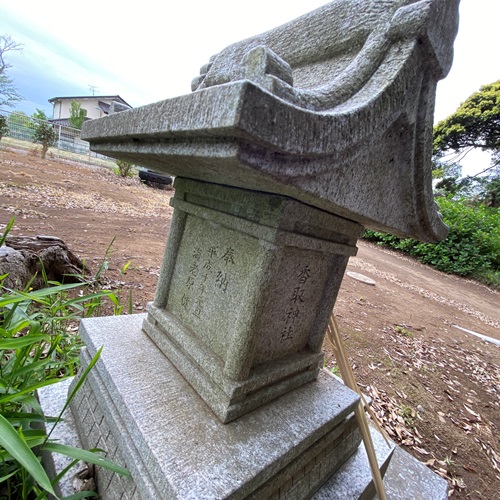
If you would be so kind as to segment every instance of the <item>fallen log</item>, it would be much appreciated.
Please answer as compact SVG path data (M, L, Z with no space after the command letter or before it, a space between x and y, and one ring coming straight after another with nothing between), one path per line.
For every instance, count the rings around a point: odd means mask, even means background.
M36 277L30 286L36 289L45 286L42 274L42 268L48 280L69 283L84 281L84 266L80 259L70 251L68 247L62 239L52 236L7 236L4 246L0 247L0 275L7 275L3 282L3 286L10 289L24 289L34 275Z

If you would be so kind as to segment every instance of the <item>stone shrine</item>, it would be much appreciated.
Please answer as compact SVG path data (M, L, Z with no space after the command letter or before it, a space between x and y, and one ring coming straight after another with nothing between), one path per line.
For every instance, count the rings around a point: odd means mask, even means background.
M203 398L223 422L228 422L285 393L317 377L323 357L321 350L326 324L330 315L349 256L356 253L355 243L362 230L361 226L286 197L178 178L173 203L175 210L163 266L155 298L143 327L150 337Z
M318 498L366 498L370 489L334 473L355 458L361 438L352 411L359 397L320 370L324 335L349 257L356 254L355 244L365 227L432 242L448 234L434 204L431 183L432 125L436 83L448 73L452 60L452 46L458 25L458 0L339 0L266 33L229 46L209 61L192 84L194 93L87 122L82 133L94 151L176 176L173 219L155 298L146 315L84 320L80 330L88 349L81 355L84 367L102 344L104 353L72 408L83 445L102 447L131 470L132 479L98 475L101 498L310 498L319 490ZM378 458L385 471L390 451Z

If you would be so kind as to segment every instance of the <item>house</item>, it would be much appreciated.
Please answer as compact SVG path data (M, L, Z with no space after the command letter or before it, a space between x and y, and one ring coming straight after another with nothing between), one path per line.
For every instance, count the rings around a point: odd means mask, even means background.
M83 96L55 97L48 100L53 106L53 115L50 121L52 123L64 126L70 126L69 123L71 104L74 101L80 104L82 109L87 111L86 120L94 119L108 115L110 107L114 102L114 107L122 108L132 108L127 102L118 95L104 96L92 96Z

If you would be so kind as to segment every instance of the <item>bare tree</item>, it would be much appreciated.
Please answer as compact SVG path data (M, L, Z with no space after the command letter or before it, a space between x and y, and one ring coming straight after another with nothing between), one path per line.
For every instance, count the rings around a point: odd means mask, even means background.
M19 93L14 83L14 80L7 73L8 69L13 66L6 61L6 54L9 52L22 50L22 45L13 41L10 35L0 35L0 106L8 106L12 107L14 103L23 100L23 98Z

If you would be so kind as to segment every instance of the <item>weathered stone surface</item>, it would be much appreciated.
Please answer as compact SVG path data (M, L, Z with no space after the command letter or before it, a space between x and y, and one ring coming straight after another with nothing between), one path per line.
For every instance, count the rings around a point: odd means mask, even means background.
M425 52L425 60L436 76L443 78L450 69L452 60L452 45L458 25L457 7L458 1L440 0L435 1L336 0L291 22L262 34L231 45L212 58L209 64L203 66L193 90L245 79L251 80L275 94L299 106L314 110L329 110L347 101L363 88L376 72L385 71L388 58L391 66L396 66L396 60L405 61L417 40ZM275 64L256 64L256 60L271 61ZM267 57L254 57L259 54L268 53Z
M67 399L70 385L72 379L65 379L59 383L50 385L37 390L37 398L46 416L57 417L62 410ZM53 423L49 423L45 424L45 429L47 433L52 430L51 438L63 444L74 447L80 447L80 441L76 429L74 421L71 417L71 413L69 407L64 413L60 422L59 422L52 431ZM42 455L42 463L50 478L54 478L73 462L72 458L59 454L44 452ZM58 482L54 485L55 491L60 498L78 493L73 486L73 477L76 472L82 468L78 464L66 475Z
M31 269L27 266L25 256L20 252L11 247L3 246L0 249L0 275L8 275L4 281L4 286L13 289L23 289L26 284L33 276Z
M175 183L176 193L171 203L175 207L163 266L160 275L154 305L149 307L149 316L143 328L223 421L227 422L316 377L323 357L321 347L327 324L349 256L357 253L354 243L361 233L361 226L288 198L177 178Z
M384 482L387 498L402 498L407 497L410 491L412 499L419 500L446 500L448 497L448 483L422 463L419 462L408 453L398 447L395 451L385 477Z
M324 483L321 489L313 495L313 500L344 500L349 499L370 500L374 498L376 491L374 485L365 446L361 445L352 456L348 458L345 462L328 481ZM387 477L387 471L397 460L393 462L396 445L390 440L388 445L382 435L370 424L371 436L378 464L386 488L388 484ZM409 489L404 495L394 496L387 495L388 500L407 498ZM423 465L414 459L413 463L406 462L409 469ZM411 491L411 498L420 492L420 486L416 485ZM435 500L433 496L429 496L429 500Z
M131 107L117 101L113 101L110 105L108 112L108 114L112 114L124 111L131 109Z
M337 0L314 12L279 28L228 47L206 66L195 93L85 123L83 133L95 151L181 176L285 195L357 222L366 227L431 241L443 238L447 231L436 210L432 195L431 176L431 153L433 114L436 82L448 72L452 58L452 42L457 30L458 0L388 1Z
M352 412L359 396L327 375L320 376L317 383L306 384L279 399L228 424L222 423L140 328L145 315L128 316L86 319L81 322L80 332L88 350L82 354L82 365L86 366L99 347L104 345L100 360L90 373L84 388L71 405L80 437L86 447L98 446L109 451L110 457L127 466L132 474L132 479L105 476L97 481L103 498L114 498L108 484L116 480L117 495L126 492L125 498L157 499L162 498L273 498L277 496L295 498L299 485L309 491L317 489L358 447L360 439Z
M395 446L391 441L389 448L378 431L371 427L372 438L378 460L384 479L384 484L388 498L407 498L410 491L412 498L431 500L445 500L447 496L447 482L435 474L423 464L401 449L394 450ZM368 461L364 447L360 446L355 452L313 496L313 500L348 500L373 498L374 492ZM107 424L100 406L96 406L94 397L86 392L89 385L77 394L74 405L79 421L92 409L92 425L86 417L87 432L82 432L87 447L93 446L89 441L108 451L107 457L125 465L110 428ZM133 480L131 484L122 478L100 468L97 475L101 499L108 500L112 498L130 499L134 500L144 498ZM68 380L59 384L47 386L38 391L40 403L46 415L57 415L62 410L67 396ZM60 443L72 446L85 446L79 440L75 430L76 425L73 417L69 409L53 435ZM48 469L49 477L53 478L69 463L61 455L46 455L43 462ZM297 472L291 489L287 491L288 496L299 499L310 496L310 492L299 478L301 472ZM75 493L71 483L71 477L66 477L65 483L59 485L62 496ZM309 464L301 470L304 478Z

